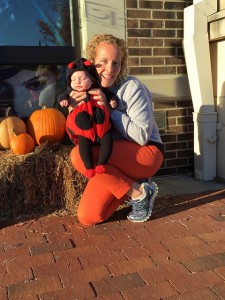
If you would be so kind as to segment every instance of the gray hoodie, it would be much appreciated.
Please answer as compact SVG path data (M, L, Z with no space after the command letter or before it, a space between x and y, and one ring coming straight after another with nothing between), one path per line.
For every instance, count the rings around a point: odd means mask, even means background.
M117 94L119 101L118 107L111 114L111 118L114 129L115 129L114 136L115 139L121 138L129 140L137 143L141 145L146 145L150 141L162 143L157 124L154 119L153 111L152 106L152 98L150 93L146 86L141 83L135 76L130 76L119 85L116 85L110 90Z

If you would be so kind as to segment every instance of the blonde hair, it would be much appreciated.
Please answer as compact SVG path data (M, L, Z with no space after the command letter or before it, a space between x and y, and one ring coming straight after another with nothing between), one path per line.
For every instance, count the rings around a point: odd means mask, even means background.
M120 84L128 75L128 47L126 42L122 39L117 38L110 34L102 33L104 34L95 34L88 42L86 46L86 48L84 52L86 58L90 60L93 64L94 62L95 64L96 50L98 46L101 42L105 42L112 45L116 46L120 49L121 53L121 69L116 81L116 84Z

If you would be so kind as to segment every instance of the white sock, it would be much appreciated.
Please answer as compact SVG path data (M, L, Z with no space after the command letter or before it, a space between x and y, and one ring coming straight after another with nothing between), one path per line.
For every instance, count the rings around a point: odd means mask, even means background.
M139 200L139 201L143 200L146 196L146 192L143 186L143 191L141 195L140 196L135 198L131 198L131 200Z

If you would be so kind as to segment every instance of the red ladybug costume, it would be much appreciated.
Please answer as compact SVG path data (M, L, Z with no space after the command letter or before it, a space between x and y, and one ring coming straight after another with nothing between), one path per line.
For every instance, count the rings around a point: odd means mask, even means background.
M86 170L86 177L89 178L95 175L95 173L102 173L106 171L104 166L107 162L112 152L112 137L110 131L111 126L110 121L110 114L104 105L99 105L88 92L83 104L73 109L68 115L66 125L67 132L72 142L76 145L78 144L81 157L84 163ZM98 75L95 66L89 61L84 58L80 58L68 65L67 72L67 82L68 88L66 93L68 99L69 95L72 90L71 86L71 77L74 72L79 71L85 71L87 75L91 78L92 82L91 88L96 87L100 88L100 85L98 81ZM94 143L101 143L98 165L94 168L91 156L91 145Z
M107 109L103 105L99 105L96 100L93 99L93 96L87 93L86 99L85 99L83 104L72 110L72 112L68 115L66 125L67 131L69 136L71 140L74 144L78 144L78 136L83 136L89 139L93 142L100 142L103 136L108 132L111 127L110 120L110 115Z

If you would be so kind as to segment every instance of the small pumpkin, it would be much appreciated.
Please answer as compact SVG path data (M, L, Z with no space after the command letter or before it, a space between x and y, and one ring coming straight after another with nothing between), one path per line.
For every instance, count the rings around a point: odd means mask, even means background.
M32 137L34 140L36 145L40 145L42 143L46 141L48 141L52 143L57 142L61 142L63 139L65 135L66 129L66 120L63 114L58 110L54 108L47 108L43 105L42 108L43 109L34 111L28 119L27 124L27 128L28 132Z
M27 133L22 133L16 134L15 130L12 130L13 134L10 140L10 147L13 153L19 155L24 155L29 153L33 151L34 147L34 141L32 137Z
M13 129L18 133L22 133L27 131L25 122L21 119L18 117L14 116L10 116L6 118L0 123L0 149L10 149L10 140L13 134L12 129Z

